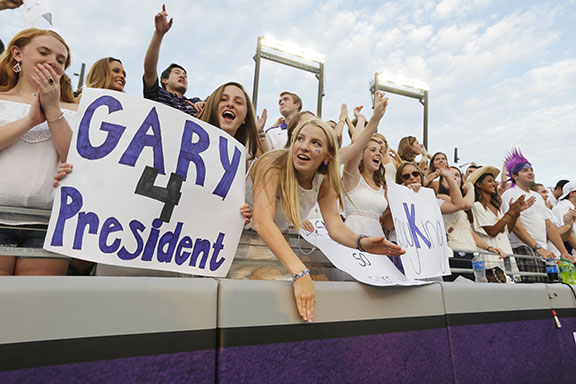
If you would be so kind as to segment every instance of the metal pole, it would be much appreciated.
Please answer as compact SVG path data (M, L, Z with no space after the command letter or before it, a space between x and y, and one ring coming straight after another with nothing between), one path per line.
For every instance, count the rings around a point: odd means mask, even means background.
M319 82L318 89L317 112L317 117L321 119L322 113L322 106L324 91L324 65L323 63L319 63L319 71L318 78Z
M261 43L262 37L258 37L257 47L257 51L255 57L254 55L255 65L255 69L254 80L253 91L252 102L254 106L254 109L257 110L257 102L259 82L260 65L261 59Z
M81 69L80 73L77 88L77 92L80 93L83 87L85 70L86 64L84 63L81 64Z
M428 91L424 90L423 102L424 110L423 132L423 141L424 145L428 150L428 97Z

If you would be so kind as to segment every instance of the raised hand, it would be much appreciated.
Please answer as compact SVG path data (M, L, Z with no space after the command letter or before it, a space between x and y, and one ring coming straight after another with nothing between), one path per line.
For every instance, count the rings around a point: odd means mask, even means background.
M155 28L156 32L162 35L169 31L172 26L173 22L173 18L168 19L168 15L166 11L165 4L163 4L162 7L162 11L157 14L156 15L154 20L155 24Z
M339 121L345 121L348 117L348 111L347 106L346 104L342 104L341 107L339 119Z
M260 132L264 132L264 128L266 123L267 117L267 109L264 109L261 116L257 116L256 122L258 131Z
M375 93L374 106L374 112L373 116L376 116L380 118L385 114L389 99L385 97L385 93L382 91L378 91Z
M32 81L38 89L38 98L45 117L49 122L58 118L62 112L59 105L60 93L60 77L52 67L49 64L46 63L42 64L37 64L33 69L31 76Z

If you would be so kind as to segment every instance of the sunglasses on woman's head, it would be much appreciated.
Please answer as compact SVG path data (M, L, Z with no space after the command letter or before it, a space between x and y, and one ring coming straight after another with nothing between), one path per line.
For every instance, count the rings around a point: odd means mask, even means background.
M420 175L421 174L417 171L412 171L414 172L403 174L401 175L402 179L406 181L410 179L411 176L418 178Z

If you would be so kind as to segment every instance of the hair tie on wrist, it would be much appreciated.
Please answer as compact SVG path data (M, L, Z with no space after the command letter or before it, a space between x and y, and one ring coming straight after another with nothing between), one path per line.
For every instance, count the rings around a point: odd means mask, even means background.
M360 250L362 252L367 252L366 250L361 247L360 241L363 237L364 238L369 236L363 234L359 234L356 238L355 242L356 246L356 249Z

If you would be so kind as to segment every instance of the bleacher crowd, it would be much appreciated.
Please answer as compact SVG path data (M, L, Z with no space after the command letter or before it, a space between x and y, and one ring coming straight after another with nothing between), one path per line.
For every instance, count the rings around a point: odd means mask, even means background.
M312 319L315 296L310 271L285 240L282 231L291 227L312 230L308 218L321 214L332 239L346 246L395 258L405 252L395 242L394 227L387 198L387 184L396 183L417 191L421 188L433 188L443 215L448 243L460 260L470 260L478 249L486 251L485 260L488 278L495 282L513 281L514 271L542 272L546 259L565 259L574 263L576 240L576 181L560 180L551 192L538 182L532 165L517 148L507 154L503 164L473 165L464 170L450 164L445 153L432 154L413 136L402 137L395 151L377 128L386 111L389 101L381 92L376 92L373 115L368 119L360 107L354 108L352 119L345 104L337 120L322 121L309 111L303 110L304 102L296 93L285 91L279 94L279 120L267 125L267 112L257 115L248 95L241 84L232 82L221 85L207 98L185 96L188 90L187 70L174 63L159 74L157 68L162 42L174 23L164 8L154 18L154 32L144 59L143 94L145 98L165 104L222 129L245 146L250 159L247 201L239 210L293 276L296 303L301 316L308 321ZM64 72L70 63L70 49L61 36L50 30L27 29L18 33L7 45L0 58L0 206L51 209L55 185L74 169L66 162L72 133L69 123L82 96L73 94L70 80ZM56 275L93 273L93 263L77 260L0 256L0 275ZM0 213L0 247L42 247L47 220L14 213ZM93 64L86 78L86 86L123 92L127 76L120 59L105 57ZM516 258L512 254L538 256L540 260ZM350 135L350 145L342 146L344 134ZM522 281L541 281L540 277L522 277ZM503 263L507 263L509 274L504 273Z

